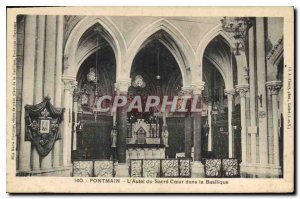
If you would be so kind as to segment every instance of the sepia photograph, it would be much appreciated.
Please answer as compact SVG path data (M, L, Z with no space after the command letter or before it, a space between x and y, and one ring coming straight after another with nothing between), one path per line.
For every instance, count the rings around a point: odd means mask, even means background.
M294 16L292 7L255 8L248 9L236 8L141 8L113 8L68 7L64 8L8 8L8 48L8 82L11 94L7 96L8 113L7 136L7 192L140 192L144 190L149 193L170 192L206 192L210 193L227 192L294 192L294 59L293 36ZM45 187L28 188L36 182L45 182ZM247 182L258 182L253 184L247 189ZM58 184L68 184L62 188ZM162 14L163 9L169 14Z

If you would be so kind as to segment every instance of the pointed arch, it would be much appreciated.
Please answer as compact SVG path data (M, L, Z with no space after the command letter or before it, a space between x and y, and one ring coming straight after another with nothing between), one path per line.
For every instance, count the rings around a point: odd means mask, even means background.
M196 53L196 64L202 68L203 63L203 59L208 57L204 55L206 49L209 45L215 38L219 38L223 42L228 45L229 49L235 49L235 43L234 39L229 37L224 31L223 31L221 23L209 31L203 38L200 42L197 48ZM238 79L238 84L245 84L247 76L245 73L245 67L247 67L247 61L246 57L245 52L241 51L239 55L235 55L234 50L231 50L231 56L233 56L232 62L233 61L237 62L236 63L237 70L236 71L239 78ZM225 82L227 90L228 89L230 89L234 87L234 77L233 72L234 72L233 68L233 64L229 65L225 68L220 64L218 64L215 60L215 63L213 63L220 72ZM209 60L212 61L213 59ZM222 48L224 47L223 45Z
M131 43L128 49L128 55L126 61L122 70L122 75L126 74L127 77L129 77L133 61L138 52L149 42L153 39L152 36L161 31L164 33L164 37L158 37L157 39L170 50L177 62L180 68L182 76L184 86L190 85L192 78L192 74L195 73L200 74L200 71L195 71L195 66L194 62L195 58L195 53L192 47L188 41L180 31L172 24L168 21L164 19L159 19L149 25L145 28L137 35L135 40Z
M196 50L197 60L197 64L201 65L202 66L204 54L204 52L209 43L216 37L220 35L229 46L233 48L235 47L235 43L233 42L231 38L229 38L227 34L223 31L221 24L220 24L216 26L208 32L206 34L201 40Z
M76 77L76 74L80 66L81 60L80 62L76 60L76 53L78 46L80 40L82 36L88 29L96 24L98 24L103 28L103 32L102 36L110 45L115 53L117 73L118 73L121 63L123 62L126 55L126 51L127 47L123 36L116 26L109 18L105 17L96 17L86 16L82 20L78 22L71 32L66 42L64 53L64 64L63 75L66 76ZM90 55L93 52L89 52ZM98 50L94 49L93 51Z

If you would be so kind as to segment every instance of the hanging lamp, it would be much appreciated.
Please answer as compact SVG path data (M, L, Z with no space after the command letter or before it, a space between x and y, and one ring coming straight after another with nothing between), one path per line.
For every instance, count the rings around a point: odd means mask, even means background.
M98 33L102 30L97 27L97 28L94 29L95 33L96 31L96 50L95 67L95 81L94 79L95 87L95 92L94 94L95 102L94 106L96 106L94 111L94 115L95 121L97 120L97 116L98 110L97 112L98 94L99 96L98 89L98 46L99 48Z

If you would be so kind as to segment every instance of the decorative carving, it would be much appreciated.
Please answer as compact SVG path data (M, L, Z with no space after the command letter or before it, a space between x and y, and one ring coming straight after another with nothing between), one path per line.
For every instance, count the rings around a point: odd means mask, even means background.
M192 84L192 86L191 86L193 90L193 94L196 95L201 95L203 90L204 90L205 86L205 83L203 82L200 82Z
M92 177L93 175L93 162L91 161L74 161L73 164L73 176L78 177Z
M238 92L241 98L245 98L247 93L249 89L249 85L237 85L236 88L236 92Z
M175 177L179 176L178 169L178 160L175 159L171 160L165 159L167 160L162 160L162 176L165 177Z
M241 45L243 50L244 50L246 45L248 33L249 28L251 27L253 23L253 19L250 17L223 17L221 20L222 27L224 31L228 32L237 42L236 43L236 55L240 55L239 50Z
M205 172L205 177L211 177L216 178L214 177L225 178L230 178L239 177L240 175L239 160L234 158L227 158L225 159L205 159L205 166L204 164Z
M46 156L52 149L56 140L60 138L59 129L59 125L63 119L63 115L64 109L60 108L55 108L50 102L50 98L45 96L44 101L36 105L25 105L25 112L26 134L26 141L32 141L36 147L38 152L42 156Z
M114 172L113 161L108 161L105 160L101 161L95 161L94 164L94 176L97 177L112 177L114 176Z
M224 177L234 177L239 176L239 169L238 160L236 159L223 159L222 161L222 165L223 169Z
M77 87L77 81L73 80L64 80L65 86L65 90L69 90L72 94L74 91Z
M127 94L128 90L128 88L129 88L131 84L131 80L130 79L128 80L117 81L115 84L115 91L120 94Z
M182 177L190 177L191 175L191 169L190 160L185 159L181 159L179 160L180 164L180 171L179 175Z
M191 160L186 158L182 158L178 159L134 159L136 160L131 159L130 162L130 176L133 177L176 177L174 178L183 177L190 177L191 175L191 163L190 165Z
M180 95L185 96L192 96L193 92L192 87L182 87L180 93Z
M208 177L220 177L221 175L221 160L219 159L209 159L205 160L205 176Z
M148 177L152 178L159 177L160 171L160 160L143 160L143 177Z
M142 160L131 160L130 163L131 164L130 167L130 176L133 177L142 177Z
M79 177L114 177L114 168L113 161L107 160L75 160L77 161L73 161L73 172L72 176Z
M234 94L235 96L235 91L232 87L232 89L226 89L224 90L225 94L226 96L227 94L228 101L232 101L233 99Z
M282 85L281 81L270 81L266 83L267 88L270 90L270 94L273 95L278 95L279 92L282 86Z

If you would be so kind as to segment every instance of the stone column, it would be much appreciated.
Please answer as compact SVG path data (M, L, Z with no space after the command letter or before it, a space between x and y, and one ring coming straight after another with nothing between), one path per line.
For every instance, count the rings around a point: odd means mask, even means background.
M278 117L278 94L282 86L282 85L281 81L269 81L271 82L267 82L266 85L269 88L272 98L273 124L274 147L274 166L278 168L280 167L279 156L279 138Z
M241 114L241 140L242 158L242 165L246 165L247 161L247 135L246 116L246 95L248 91L249 87L249 85L237 85L236 87L236 91L239 93L240 97L240 104L241 110L240 108Z
M45 16L41 15L37 17L37 49L36 53L37 53L36 60L36 64L35 85L35 95L34 104L36 104L40 103L43 99L43 86L44 66L44 54L45 34ZM37 151L36 147L33 144L32 151L32 169L36 171L40 169L40 156Z
M232 115L233 103L233 99L235 92L235 90L233 89L224 89L226 96L227 94L228 108L228 148L228 154L229 158L233 158L234 156L233 152L234 148L232 125Z
M209 131L208 138L208 151L212 151L213 140L212 129L212 119L211 115L212 109L212 102L210 101L207 102L208 118Z
M29 141L25 141L25 110L24 108L26 104L33 104L33 98L34 78L23 78L22 99L21 127L20 138L20 143L19 166L19 171L31 171L30 164L31 144ZM31 77L34 73L35 57L36 33L36 16L32 16L28 15L25 19L25 31L24 52L23 77Z
M187 158L191 158L191 154L192 140L191 138L192 134L192 120L190 108L191 104L192 90L189 88L182 88L183 93L186 99L187 99L186 106L185 108L188 110L185 114L184 124L185 126L185 133L184 131L185 137L185 157Z
M43 99L43 86L44 66L44 57L45 37L45 16L41 15L40 15L36 18L38 19L37 36L37 48L36 65L35 84L35 104L38 103L40 103Z
M202 161L201 146L201 112L199 111L200 112L195 112L193 113L194 117L194 160L192 166L192 177L196 178L203 177L204 177L204 167L201 161ZM204 90L204 82L200 82L196 84L193 84L192 86L193 90L193 94L194 98L197 97L199 98L197 99L201 99L201 95L203 90Z
M252 26L249 30L249 39L248 37L249 43L249 82L250 86L249 84L250 108L250 121L251 125L248 129L248 133L252 134L251 135L251 140L250 144L251 150L251 162L252 164L256 164L256 146L257 144L256 139L257 135L256 106L256 89L255 82L256 84L255 66L255 62L254 47L255 49L254 40L254 27Z
M64 114L63 129L62 141L63 147L63 166L69 166L70 164L69 160L70 160L69 156L71 156L70 151L71 136L72 130L70 127L71 117L72 116L70 112L71 111L72 101L70 97L73 93L73 92L77 85L77 83L74 79L76 78L68 77L63 77L64 85L64 106L65 110Z
M57 108L62 106L61 102L62 94L61 88L62 82L61 77L62 79L62 65L63 45L63 26L64 20L63 22L64 15L59 15L61 16L57 16L58 20L57 31L57 41L56 52L56 56L55 83L55 93L54 104ZM60 158L61 154L61 152L62 140L57 140L54 145L53 156L53 167L57 167L61 166Z
M78 101L77 97L74 97L73 109L74 111L74 120L73 135L73 141L72 150L77 150L77 134L76 129L78 121L77 122L78 108Z
M116 176L119 177L129 177L129 169L127 164L126 163L126 147L127 127L127 105L124 106L117 109L117 127L118 131L117 136L117 156L118 164L116 167ZM117 81L115 84L115 89L118 96L123 96L127 97L127 95L128 89L131 84L131 80L123 80L121 81Z
M70 133L69 137L68 148L68 164L71 164L71 160L72 146L72 141L73 127L72 129L73 121L73 102L74 96L73 98L74 92L74 91L77 87L77 81L74 81L69 94L69 113L70 111L69 116L70 116L69 119L68 128Z
M44 96L48 96L54 99L55 77L55 64L56 42L56 16L47 16L46 19L46 24L45 51L45 66L44 87ZM44 169L48 169L52 168L52 155L53 151L49 151L51 152L46 156L41 159L41 168Z
M257 69L257 92L258 114L259 120L258 118L259 134L259 146L260 164L264 167L268 165L268 142L267 121L267 117L266 94L266 78L265 45L265 33L264 18L260 17L256 18L256 35Z

